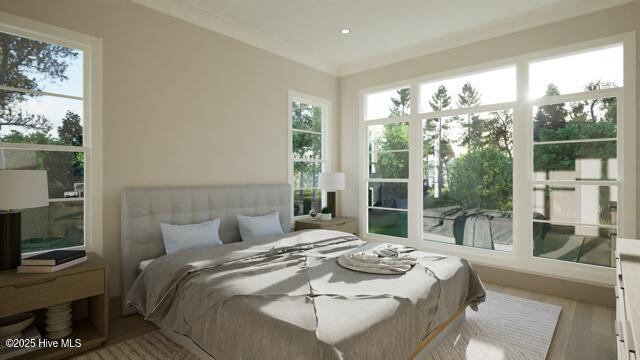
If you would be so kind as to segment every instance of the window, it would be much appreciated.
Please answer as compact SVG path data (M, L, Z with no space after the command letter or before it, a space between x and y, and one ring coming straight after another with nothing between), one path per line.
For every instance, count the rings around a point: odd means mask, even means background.
M289 99L290 113L290 149L289 153L290 163L290 183L292 183L293 197L293 217L306 216L313 209L319 212L325 203L323 191L318 188L318 177L320 173L328 169L327 120L329 105L328 101L314 98L306 95L302 95L291 92Z
M513 113L511 109L503 109L485 113L471 113L460 116L423 119L424 166L423 183L423 239L467 246L508 251L513 250L513 175Z
M531 110L533 122L533 226L534 256L567 261L606 266L615 266L613 259L617 230L618 178L618 97L622 95L623 69L623 45L618 44L607 47L530 63L530 93L537 97ZM572 101L561 100L564 92L571 92ZM600 95L604 89L606 97Z
M11 33L0 31L0 89L0 169L47 170L50 203L48 207L22 210L22 253L28 253L61 248L84 247L87 234L87 192L91 191L88 185L88 170L92 157L91 142L87 132L87 124L90 116L87 110L85 62L88 58L89 48L75 47L22 34L15 34L12 27Z
M503 61L497 65L441 76L406 80L402 84L362 91L361 145L362 149L361 210L363 237L415 245L507 267L609 283L617 234L635 235L635 144L634 109L635 96L625 96L626 86L636 80L623 69L633 68L635 39L631 34L614 37Z
M408 220L407 216L408 206L409 152L409 127L407 122L388 122L384 124L368 126L368 157L369 161L368 172L368 189L367 194L368 218L367 225L368 233L406 238L408 234ZM410 99L402 94L408 90L397 90L398 99ZM392 114L402 107L401 103L392 106L391 112Z
M430 112L461 108L466 108L478 106L511 102L515 101L516 97L516 69L514 65L506 67L457 77L440 81L430 81L420 85L420 112ZM452 96L449 101L441 102L436 102L444 95Z

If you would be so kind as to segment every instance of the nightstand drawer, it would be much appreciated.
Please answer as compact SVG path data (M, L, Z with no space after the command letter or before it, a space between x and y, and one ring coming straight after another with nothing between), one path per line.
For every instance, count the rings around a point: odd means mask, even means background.
M357 231L356 222L354 221L344 221L346 222L334 224L334 225L326 228L328 229L345 232L350 233L356 233Z
M7 286L0 288L0 317L23 312L30 311L58 304L72 301L105 293L104 270L101 269L56 277L44 276L40 279L36 276L32 276L33 280L27 281L23 283Z

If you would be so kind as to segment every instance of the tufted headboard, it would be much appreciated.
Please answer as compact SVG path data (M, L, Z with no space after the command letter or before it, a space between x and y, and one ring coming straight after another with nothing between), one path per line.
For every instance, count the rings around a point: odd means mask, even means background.
M181 224L198 223L217 218L221 218L220 238L225 243L241 241L236 215L264 215L278 210L283 231L287 232L291 231L291 194L290 185L282 184L271 184L269 185L240 185L197 187L151 188L124 189L121 195L121 294L123 315L133 314L135 310L126 306L126 300L129 290L137 276L140 261L159 257L165 254L160 227L160 223Z

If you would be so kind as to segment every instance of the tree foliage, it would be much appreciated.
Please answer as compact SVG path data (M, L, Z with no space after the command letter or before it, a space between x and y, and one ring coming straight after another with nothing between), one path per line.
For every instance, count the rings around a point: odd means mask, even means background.
M63 81L68 78L66 74L70 61L78 57L78 52L72 49L57 45L38 41L3 33L0 33L0 85L34 91L40 90L39 83L44 79L50 81ZM4 91L0 91L0 130L5 126L11 126L47 132L52 128L49 121L44 115L32 114L21 109L16 105L39 95L31 93Z
M467 147L471 150L481 148L483 144L483 134L485 130L485 124L482 120L479 115L473 114L467 114L460 118L455 119L462 122L462 127L465 131L459 141L460 144ZM480 105L481 99L480 93L468 82L464 84L458 97L458 106L461 108L468 108Z
M547 142L566 140L616 138L617 134L617 99L613 98L587 100L566 104L565 103L540 106L534 119L534 141ZM535 146L534 155L534 171L548 172L553 171L575 171L577 159L603 159L602 169L606 168L606 159L617 158L616 141L610 142L566 143L559 144L555 143ZM586 85L584 90L589 91L612 86L614 84L597 81ZM546 95L560 95L555 85L549 84Z
M83 182L84 170L84 154L80 152L38 151L6 150L11 152L10 161L7 165L11 168L43 169L47 171L50 198L62 198L64 192L73 190L75 182ZM4 142L78 146L82 145L82 129L80 115L68 111L58 130L59 139L53 138L48 132L42 131L31 132L27 134L14 130L0 139Z
M380 178L408 178L409 161L408 152L387 152L391 150L408 150L409 146L409 131L406 123L395 123L385 124L383 130L382 134L374 135L370 145L370 151L374 161L371 171L373 177ZM402 89L397 91L397 97L391 98L392 104L389 110L392 117L396 117L401 116L407 113L410 105L410 94L409 89Z
M477 208L507 211L512 211L512 158L508 156L502 151L492 146L488 146L461 156L456 159L449 176L449 197L456 203L468 208Z

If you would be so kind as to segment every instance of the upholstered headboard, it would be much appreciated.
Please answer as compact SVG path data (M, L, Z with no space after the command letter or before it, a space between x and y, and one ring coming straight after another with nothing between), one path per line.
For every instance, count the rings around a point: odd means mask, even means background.
M278 210L283 231L287 232L291 231L291 193L290 186L285 184L271 184L269 185L245 185L198 187L152 188L127 189L122 191L121 198L121 294L123 315L133 314L135 310L126 306L126 298L130 288L137 276L140 261L159 257L165 254L160 227L160 223L181 224L198 223L217 218L221 219L220 237L224 243L241 241L236 215L264 215Z

